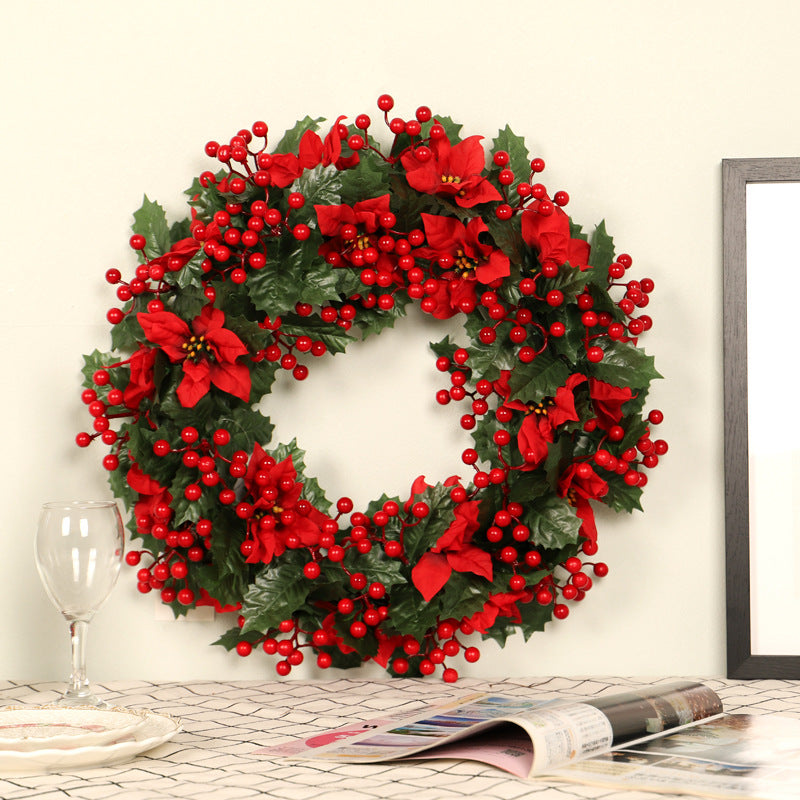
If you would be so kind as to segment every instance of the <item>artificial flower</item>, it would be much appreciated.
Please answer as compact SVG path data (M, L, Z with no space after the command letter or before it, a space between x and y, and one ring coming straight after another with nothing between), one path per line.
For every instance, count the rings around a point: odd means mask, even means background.
M589 392L593 408L597 418L599 426L605 430L619 423L623 416L622 405L633 398L633 393L630 387L618 387L603 381L590 377L589 384Z
M598 475L588 462L572 463L561 476L558 483L558 494L562 497L566 497L568 501L576 510L576 514L581 520L580 534L591 541L596 541L597 535L594 513L590 501L598 500L608 493L608 483Z
M485 153L480 143L482 136L471 136L452 146L447 136L430 141L430 158L420 158L414 149L409 149L401 158L401 162L406 171L406 179L411 187L425 193L443 195L451 199L460 207L469 208L481 203L503 200L500 192L482 175L485 164Z
M238 358L247 354L248 350L235 333L224 328L225 316L223 312L209 304L192 320L191 327L174 313L165 311L137 313L137 318L148 341L158 346L173 363L181 363L184 375L176 393L182 406L192 408L207 393L212 385L245 401L249 400L251 384L250 372L246 364L237 362Z
M569 216L558 206L554 206L551 214L542 214L537 211L538 202L522 213L521 222L521 231L524 241L538 252L540 263L552 262L559 266L566 264L583 270L587 269L590 247L586 241L571 237Z
M525 415L517 437L519 450L524 460L523 470L533 470L547 458L549 444L554 442L558 427L568 422L580 420L575 408L574 388L586 380L585 376L575 373L568 378L564 386L558 388L554 397L546 397L537 402L524 402L520 400L505 400L503 407L516 411L522 411Z
M429 551L423 554L412 570L412 581L427 603L446 583L453 572L470 572L491 581L493 573L491 555L486 551L472 544L472 535L481 527L478 520L479 504L476 500L457 504L454 511L454 520Z
M290 537L297 537L297 541L305 547L318 545L322 526L328 518L308 502L301 505L302 483L297 482L297 472L290 456L278 463L256 443L243 480L254 510L248 521L249 535L254 547L246 559L248 563L268 563L285 552Z
M141 344L128 361L129 369L129 381L123 392L123 402L128 409L137 409L142 400L152 398L155 392L154 375L154 367L157 351Z

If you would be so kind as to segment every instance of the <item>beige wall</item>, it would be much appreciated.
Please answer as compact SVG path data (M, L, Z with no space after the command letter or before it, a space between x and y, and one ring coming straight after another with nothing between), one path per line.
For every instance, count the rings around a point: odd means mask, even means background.
M71 439L86 423L78 398L80 355L108 345L104 313L114 300L102 277L108 266L130 267L126 244L131 216L145 193L179 214L190 176L207 167L201 150L206 139L224 137L262 117L280 132L302 115L375 114L375 98L388 90L406 115L422 102L465 123L465 132L492 135L507 121L547 163L547 184L570 192L572 216L590 229L603 218L621 249L633 253L637 274L654 278L653 329L643 341L665 377L651 394L667 418L659 431L672 445L645 492L645 513L623 518L600 515L600 545L612 571L564 623L526 643L512 640L504 652L489 647L469 674L721 674L724 670L724 567L722 469L720 162L723 157L799 155L800 105L797 101L799 6L794 0L637 2L449 2L360 4L303 2L20 3L3 13L0 83L0 150L5 168L0 213L0 355L3 379L0 532L3 565L0 598L4 614L0 678L60 678L67 673L67 632L40 589L31 558L31 541L40 502L70 496L107 496L99 451L77 451ZM274 674L263 659L238 660L208 646L220 626L205 622L179 624L157 620L152 600L137 596L132 571L126 570L109 604L97 615L90 643L90 674L98 678L260 677ZM394 463L381 463L378 486L401 493L424 466L426 438L441 427L425 379L431 363L422 343L416 362L402 366L406 399L421 417L418 450ZM302 427L291 418L280 423L318 458L320 479L347 482L407 440L409 432L398 424L397 441L337 464L330 457L323 418ZM382 372L398 340L343 365L331 381L354 371L376 376L376 395L365 398L362 414L391 388L391 374Z

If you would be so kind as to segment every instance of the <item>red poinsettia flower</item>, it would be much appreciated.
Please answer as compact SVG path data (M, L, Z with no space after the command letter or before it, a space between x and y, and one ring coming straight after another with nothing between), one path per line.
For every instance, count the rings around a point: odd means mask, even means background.
M138 349L133 354L128 361L130 375L128 384L123 392L123 401L126 407L132 409L138 408L142 400L152 397L155 392L154 375L154 367L157 351L140 344Z
M514 591L503 593L490 594L482 609L471 616L468 620L469 624L479 633L486 633L494 624L498 617L510 617L513 622L520 622L522 618L517 603L529 603L533 598L533 592L527 588L520 591Z
M412 570L412 581L427 603L447 583L453 571L462 572L470 572L491 581L493 573L491 554L471 543L472 537L479 527L478 515L479 509L479 501L468 501L455 506L454 520L429 551L424 553Z
M318 221L320 234L329 238L319 249L319 254L327 259L330 254L340 257L333 262L334 266L350 266L359 267L370 266L378 272L393 272L397 259L378 248L381 227L380 222L381 216L390 212L390 195L386 194L378 197L357 202L352 206L346 205L314 205ZM373 251L377 259L368 264L363 257L367 250Z
M174 313L165 311L137 313L137 318L148 340L159 347L173 363L182 363L184 376L177 390L177 396L182 406L192 408L207 393L212 385L245 401L249 400L251 385L250 373L247 364L237 363L239 357L247 354L248 350L235 333L224 328L225 316L223 312L208 304L192 322L190 326Z
M586 241L570 237L569 216L560 208L555 206L552 213L548 215L537 213L538 201L522 214L521 223L521 232L525 242L536 249L542 264L549 261L559 266L567 263L582 270L587 269L590 247Z
M633 398L632 390L628 387L619 387L591 377L589 383L589 390L593 408L598 420L598 425L605 430L619 423L623 415L622 405Z
M533 470L547 457L549 444L554 442L558 427L570 421L578 421L579 417L575 408L574 391L575 387L586 380L585 376L576 373L569 377L564 386L558 388L555 397L546 397L538 402L524 402L520 400L511 400L504 403L505 408L523 412L525 416L517 437L519 450L525 462L523 470Z
M422 218L426 236L426 246L416 249L414 255L447 265L439 279L436 291L427 295L436 302L430 313L437 319L446 319L465 309L476 306L479 284L487 285L510 275L510 260L501 250L481 241L480 236L489 229L481 218L473 218L465 225L456 218L433 215L422 213Z
M577 515L582 521L580 531L581 535L592 541L596 541L597 535L594 513L590 501L602 498L608 491L608 483L601 478L587 462L572 463L559 479L558 486L558 495L566 497L570 504L575 507Z
M307 502L301 502L303 484L296 481L297 475L291 456L278 463L256 443L243 481L252 500L253 512L248 521L249 535L254 547L247 559L248 563L268 563L283 554L294 536L300 545L308 547L318 545L322 526L328 517Z
M134 516L137 527L137 532L141 534L150 534L158 516L156 509L160 506L169 506L173 498L169 491L163 487L154 479L142 471L138 464L134 463L126 473L126 480L128 484L139 496L134 506Z
M268 176L266 185L272 185L281 188L289 187L307 169L312 169L318 165L328 166L332 164L338 169L345 169L355 166L359 160L358 152L348 157L341 157L341 138L338 127L345 116L341 116L336 121L324 141L312 130L306 130L299 142L298 153L271 153L270 166L260 171Z
M480 203L503 200L501 194L482 174L485 166L485 153L480 143L482 136L471 136L452 146L447 136L431 141L430 146L433 155L425 160L420 160L414 149L408 150L401 158L401 162L406 171L406 178L410 186L424 193L446 195L461 207L470 208Z

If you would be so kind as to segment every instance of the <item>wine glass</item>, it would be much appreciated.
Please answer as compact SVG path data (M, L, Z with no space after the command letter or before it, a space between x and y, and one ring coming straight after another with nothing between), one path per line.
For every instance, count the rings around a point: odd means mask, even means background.
M106 703L94 695L86 675L86 638L90 620L108 596L117 579L121 564L124 546L123 524L117 504L113 501L45 502L41 511L35 541L35 559L38 571L49 598L69 623L71 641L72 669L69 687L56 705L106 707Z

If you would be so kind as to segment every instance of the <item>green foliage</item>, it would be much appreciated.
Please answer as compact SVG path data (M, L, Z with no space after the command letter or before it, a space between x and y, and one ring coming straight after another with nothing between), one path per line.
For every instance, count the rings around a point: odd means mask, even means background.
M145 195L140 209L134 213L134 224L132 228L133 233L144 236L146 241L143 255L150 259L160 256L169 251L172 241L164 209L156 202L152 201Z

